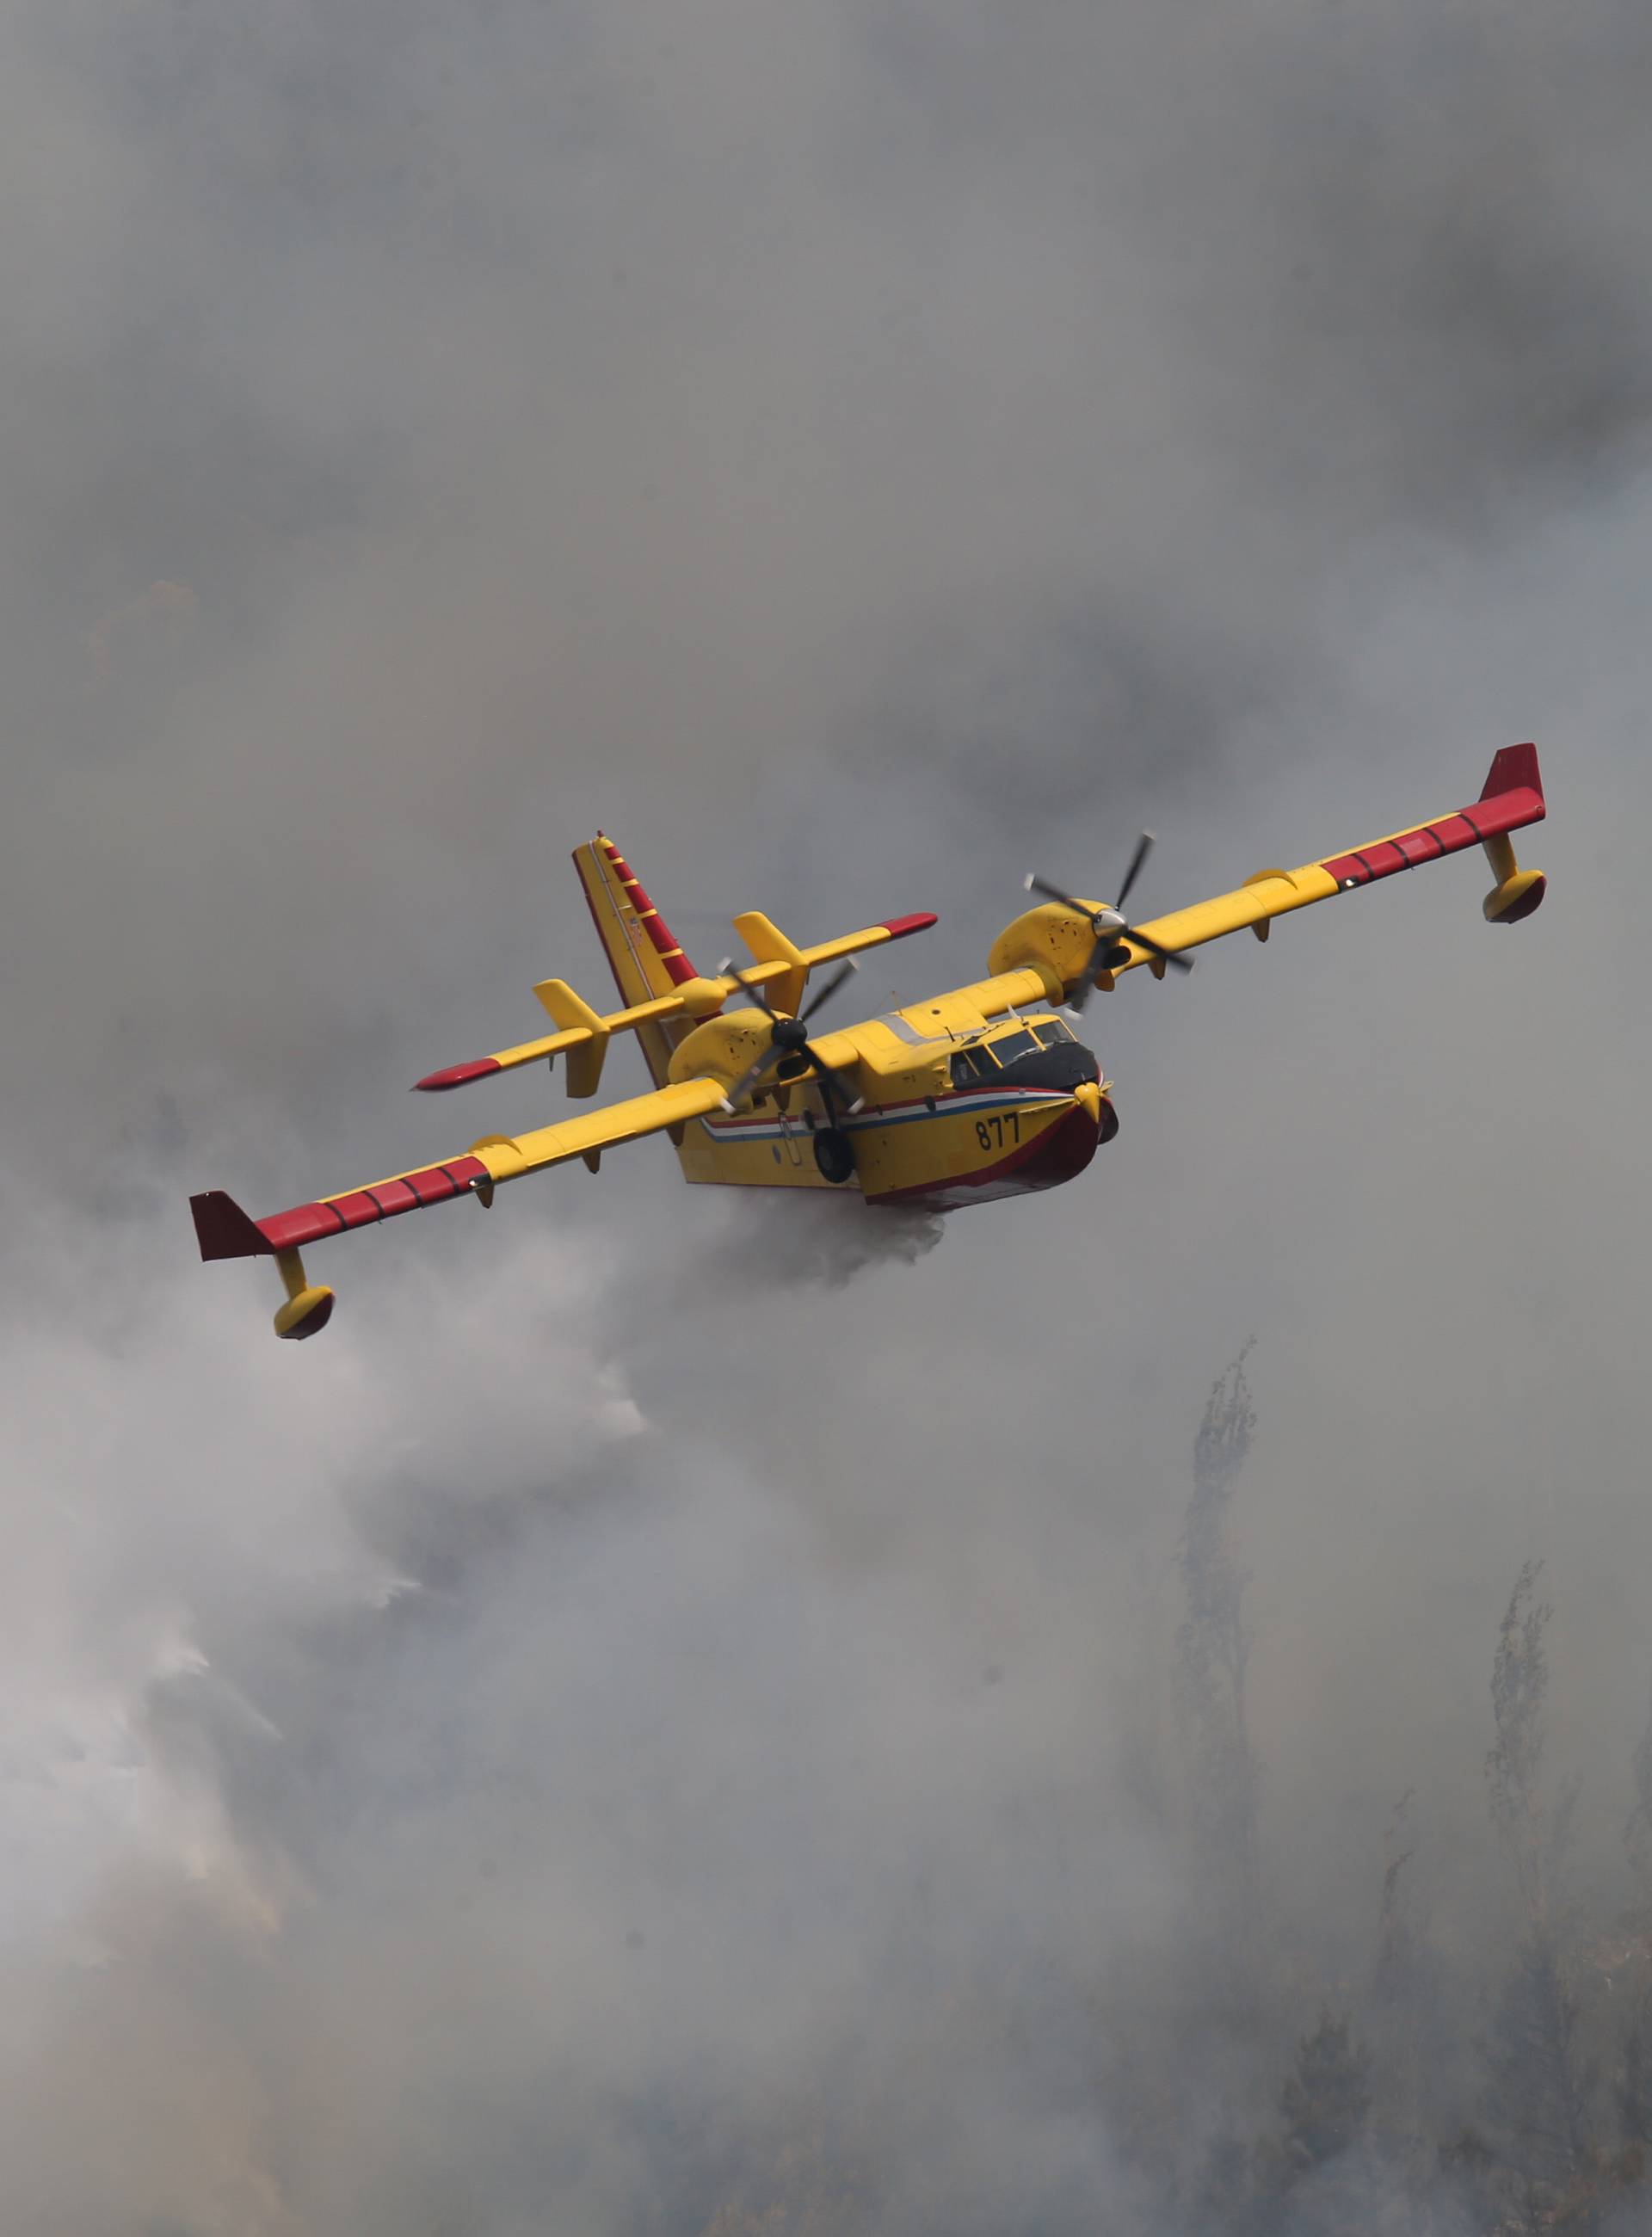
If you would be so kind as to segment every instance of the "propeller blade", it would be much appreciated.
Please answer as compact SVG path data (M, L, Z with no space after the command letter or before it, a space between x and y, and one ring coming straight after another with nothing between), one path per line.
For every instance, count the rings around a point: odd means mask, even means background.
M779 1022L780 1014L772 1006L761 983L749 981L741 971L730 969L731 959L724 958L718 975L730 975L737 984L773 1022Z
M1126 927L1120 937L1145 949L1150 954L1186 973L1193 969L1193 960L1180 952L1168 949L1149 936L1133 927Z
M771 1045L730 1089L726 1099L730 1105L737 1105L744 1101L764 1075L775 1066L786 1053L782 1047Z
M1115 945L1114 936L1110 932L1096 940L1080 980L1068 999L1067 1007L1080 1013L1095 989L1095 977Z
M724 959L718 975L727 975L763 1009L775 1031L768 1047L730 1090L728 1099L731 1105L743 1102L769 1072L789 1059L805 1059L823 1084L829 1100L834 1094L850 1114L863 1106L852 1081L824 1063L808 1041L798 1037L783 1040L778 1031L783 1024L796 1034L796 1028L834 995L858 967L853 958L846 959L794 1020L775 1011L760 986L751 982L739 971L730 970L730 959Z
M1091 907L1032 873L1023 880L1024 888L1087 917L1098 936L1082 974L1067 999L1067 1007L1080 1012L1094 990L1096 977L1115 956L1120 964L1129 959L1126 942L1131 942L1161 963L1170 965L1184 973L1193 969L1193 959L1172 950L1120 921L1124 905L1156 842L1153 833L1144 831L1139 837L1114 902L1106 907Z
M866 1111L866 1097L857 1093L856 1085L846 1072L832 1072L829 1069L828 1078L837 1110L837 1118L852 1118L857 1112Z
M1140 835L1122 883L1114 900L1113 907L1122 914L1128 895L1155 842L1153 833L1144 831Z
M1087 916L1092 913L1080 901L1034 874L1028 874L1023 882L1025 890L1038 894L1047 900L1060 903Z
M845 982L856 973L859 967L854 958L850 957L843 961L839 967L798 1013L799 1022L806 1021L836 994Z
M803 1053L812 1066L815 1077L828 1092L829 1099L835 1099L849 1112L857 1112L863 1107L863 1099L859 1096L854 1080L847 1074L826 1063L811 1044L805 1044Z

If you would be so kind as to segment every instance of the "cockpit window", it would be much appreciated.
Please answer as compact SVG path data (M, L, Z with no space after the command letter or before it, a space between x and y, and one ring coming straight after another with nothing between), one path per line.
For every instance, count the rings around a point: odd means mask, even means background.
M1035 1050L1040 1046L1030 1030L1024 1029L995 1040L993 1046L994 1053L1001 1065L1007 1066Z
M996 1069L995 1062L984 1047L974 1047L955 1053L950 1059L950 1076L955 1087L968 1087L991 1078Z
M1043 1018L1035 1021L1034 1030L1041 1044L1046 1047L1064 1042L1072 1043L1076 1038L1067 1026L1061 1020L1054 1018Z

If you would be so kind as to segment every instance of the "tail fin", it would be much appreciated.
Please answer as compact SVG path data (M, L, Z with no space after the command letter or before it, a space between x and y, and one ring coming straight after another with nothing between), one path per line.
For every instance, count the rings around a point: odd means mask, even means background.
M206 1262L237 1257L274 1255L278 1246L265 1237L254 1221L226 1191L215 1191L192 1195L190 1204L202 1259Z
M1529 813L1532 803L1522 802L1522 822L1541 820L1545 799L1536 747L1533 742L1501 749L1497 752L1480 797L1482 801L1496 800L1524 790L1535 795L1536 815Z
M572 857L624 1006L631 1006L670 993L697 976L693 966L630 866L609 838L599 833L595 840L575 849ZM691 1020L640 1026L637 1033L656 1086L664 1085L672 1047L693 1023Z

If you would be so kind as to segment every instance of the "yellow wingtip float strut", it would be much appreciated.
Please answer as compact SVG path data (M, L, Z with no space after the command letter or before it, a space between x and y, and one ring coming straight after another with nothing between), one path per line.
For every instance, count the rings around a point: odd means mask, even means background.
M202 1259L272 1257L286 1292L274 1324L281 1337L302 1341L327 1324L334 1292L308 1281L301 1252L312 1243L464 1195L490 1206L499 1184L578 1158L596 1172L607 1148L662 1132L671 1138L689 1181L746 1186L855 1188L866 1202L942 1209L1048 1188L1076 1175L1119 1130L1109 1084L1063 1015L1144 962L1158 976L1192 967L1187 951L1240 929L1266 940L1274 918L1478 845L1496 881L1483 906L1489 921L1517 923L1540 906L1546 880L1517 862L1510 834L1546 814L1536 746L1499 751L1477 802L1453 814L1292 870L1265 869L1230 893L1135 926L1122 907L1150 842L1144 837L1114 903L1083 901L1029 879L1049 899L1018 916L993 945L987 978L843 1028L816 1033L808 1021L847 977L841 970L804 1005L811 972L934 925L933 914L903 916L803 948L757 910L732 920L753 960L739 971L701 977L612 841L600 835L573 856L622 1003L604 1015L558 978L533 989L555 1033L426 1076L417 1087L433 1092L565 1053L570 1095L594 1096L615 1034L635 1033L656 1085L650 1092L518 1135L487 1134L462 1154L254 1221L221 1191L190 1199Z

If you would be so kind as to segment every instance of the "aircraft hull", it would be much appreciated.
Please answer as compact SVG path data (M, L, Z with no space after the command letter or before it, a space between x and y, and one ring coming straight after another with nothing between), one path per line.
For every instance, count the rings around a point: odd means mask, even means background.
M1047 1111L1021 1113L1023 1139L986 1151L976 1138L977 1161L960 1170L952 1159L945 1174L893 1187L864 1187L868 1202L939 1211L1048 1190L1076 1177L1087 1168L1100 1145L1117 1132L1117 1119L1111 1103L1103 1099L1099 1118L1072 1099L1061 1098L1064 1107L1052 1116ZM1055 1099L1041 1098L1046 1105Z
M880 1106L856 1114L843 1123L856 1154L856 1181L867 1201L940 1211L1048 1189L1084 1171L1099 1145L1118 1129L1111 1102L1102 1098L1096 1113L1070 1093L1002 1087ZM811 1132L823 1119L813 1091L805 1091L788 1111L702 1120L688 1130L680 1152L686 1178L704 1185L829 1188L815 1163Z

